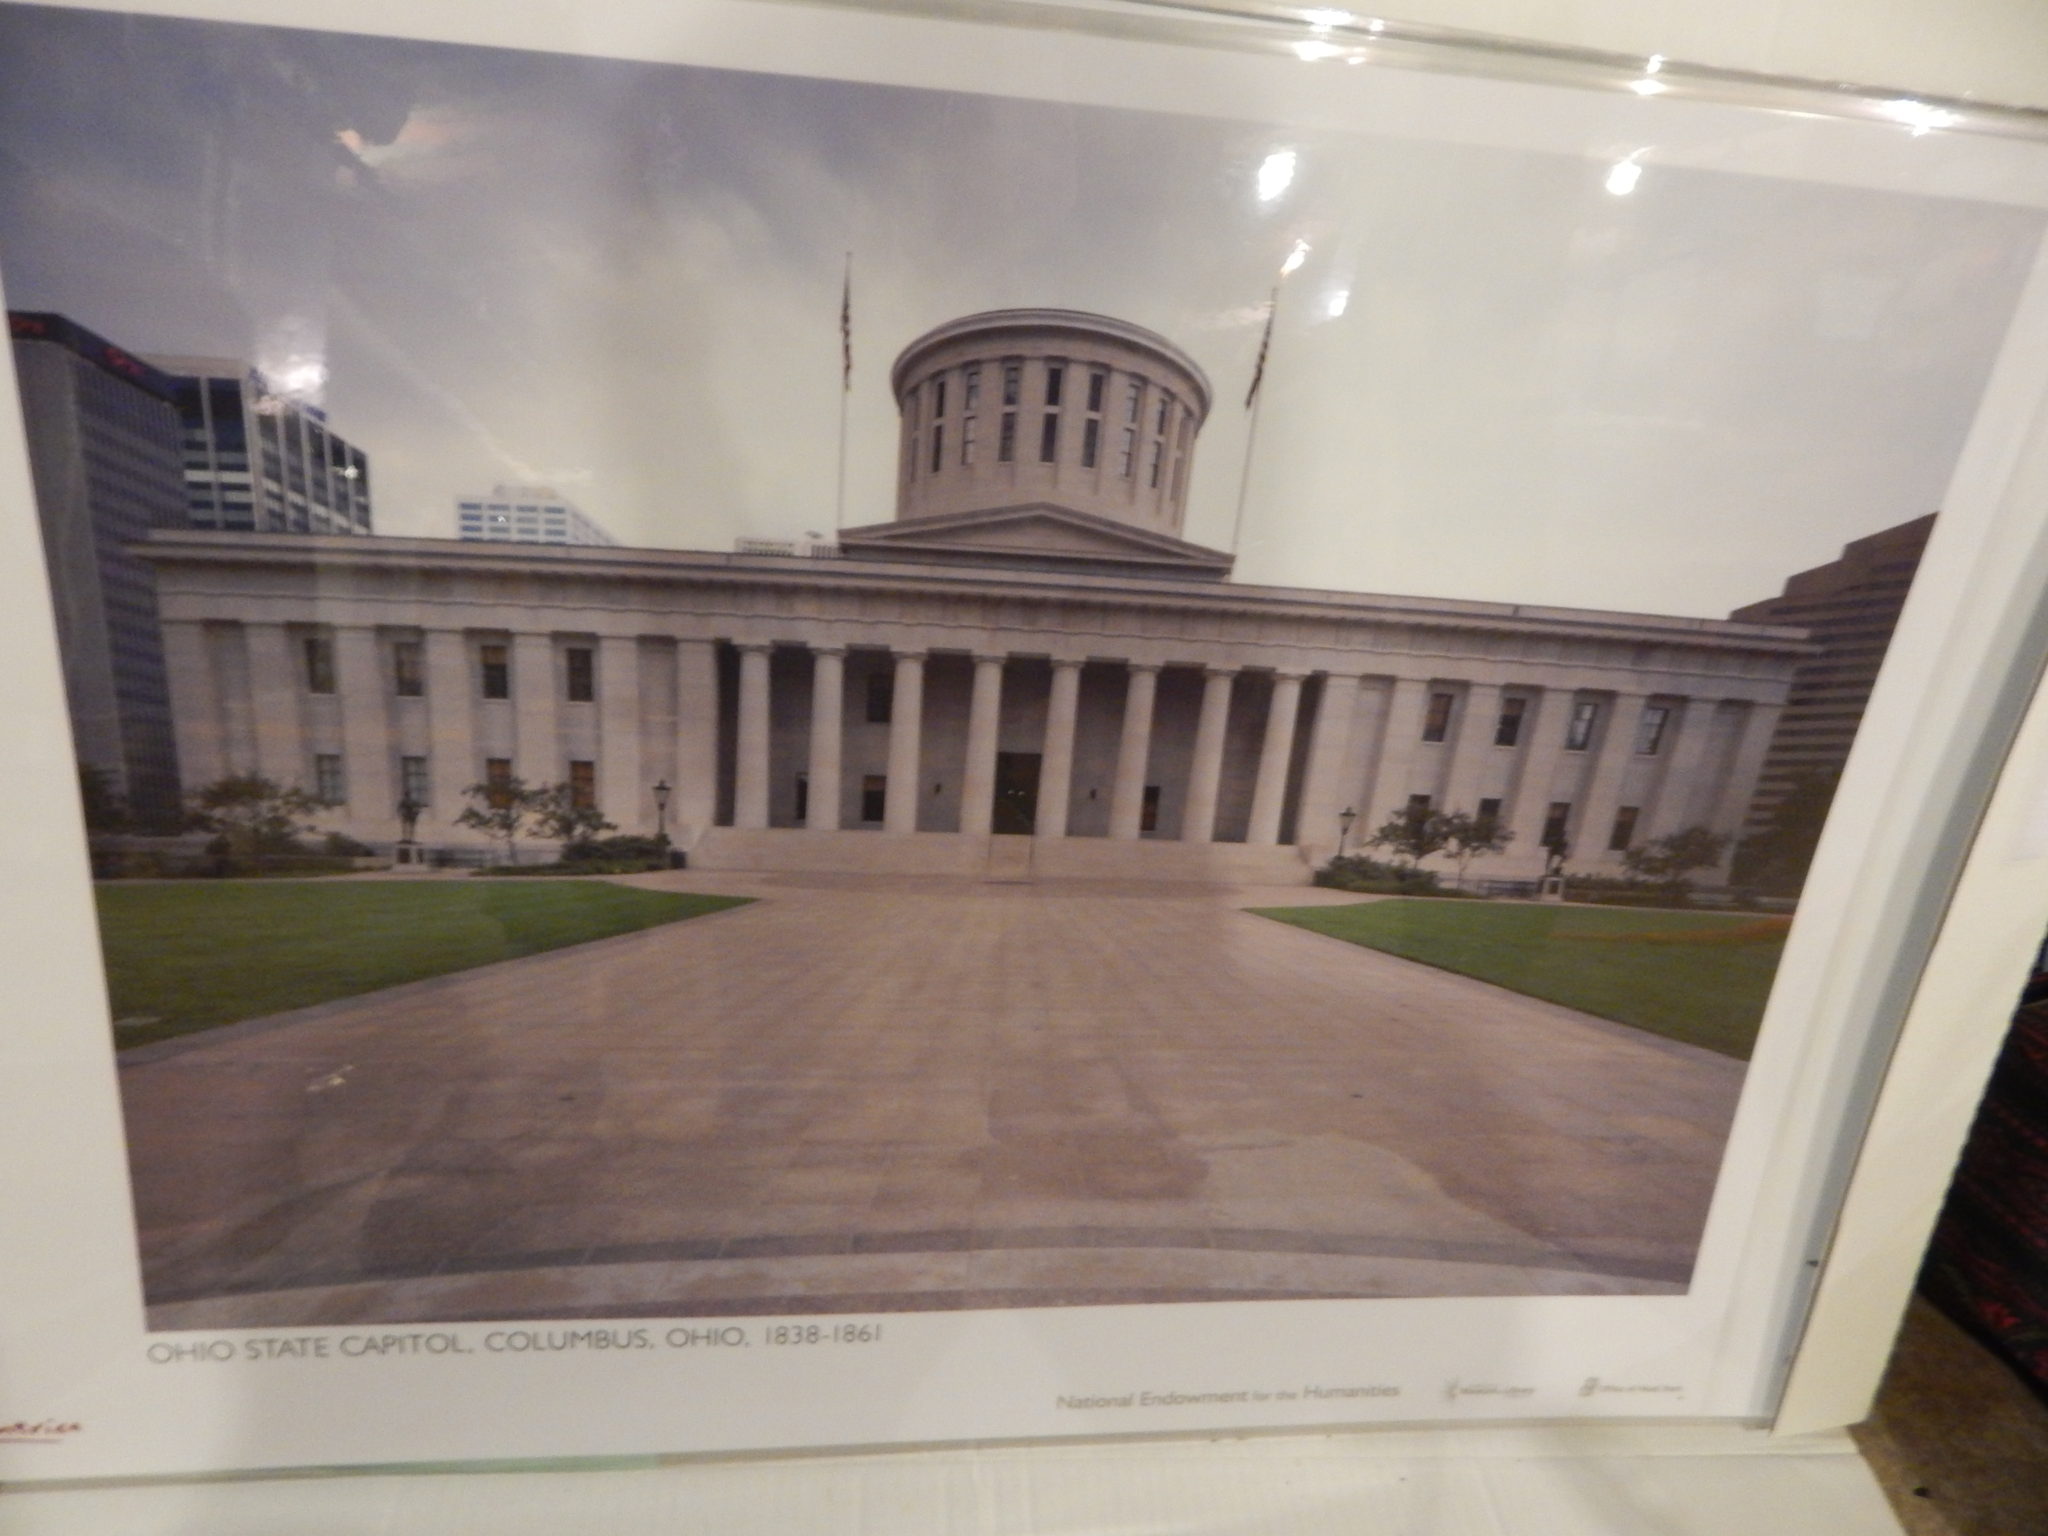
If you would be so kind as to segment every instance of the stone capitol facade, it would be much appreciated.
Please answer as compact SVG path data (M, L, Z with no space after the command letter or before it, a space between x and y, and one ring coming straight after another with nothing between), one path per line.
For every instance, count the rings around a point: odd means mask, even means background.
M1682 828L1739 829L1804 643L1802 631L1751 623L1234 584L1231 556L1180 537L1197 436L1212 400L1203 370L1164 337L1108 317L1037 308L978 314L937 327L904 350L891 375L901 417L897 514L804 555L178 531L152 535L181 778L189 787L252 770L334 802L320 824L375 844L398 837L400 800L421 804L420 841L447 850L483 843L452 823L468 786L498 776L569 785L627 832L666 830L698 868L1300 883L1339 846L1345 811L1356 813L1350 843L1413 806L1495 815L1515 840L1474 875L1531 881L1561 837L1576 871L1617 873L1622 849Z

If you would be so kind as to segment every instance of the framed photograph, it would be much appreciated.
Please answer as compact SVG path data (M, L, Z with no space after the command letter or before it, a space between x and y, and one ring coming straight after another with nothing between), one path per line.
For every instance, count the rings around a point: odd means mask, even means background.
M1653 60L1609 84L1419 70L1382 24L1337 11L1234 15L1015 6L970 18L733 0L611 7L574 25L439 0L403 23L354 0L297 15L190 0L144 13L0 3L0 266L13 348L3 458L18 916L7 931L20 1012L0 1048L0 1211L22 1241L0 1256L0 1477L23 1478L1469 1421L1770 1418L1884 1065L2039 667L2048 512L2021 491L2048 374L2048 149L2019 117L1915 101L1791 102Z

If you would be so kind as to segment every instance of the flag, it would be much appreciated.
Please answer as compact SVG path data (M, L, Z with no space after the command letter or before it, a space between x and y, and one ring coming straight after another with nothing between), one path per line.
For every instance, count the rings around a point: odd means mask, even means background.
M1255 401L1262 383L1273 334L1279 288L1276 284L1268 304L1265 324L1249 389L1245 398L1245 409L1250 410Z
M842 392L850 392L853 358L851 342L851 289L850 284L851 260L849 251L846 258L845 276L843 285L840 324L842 347Z

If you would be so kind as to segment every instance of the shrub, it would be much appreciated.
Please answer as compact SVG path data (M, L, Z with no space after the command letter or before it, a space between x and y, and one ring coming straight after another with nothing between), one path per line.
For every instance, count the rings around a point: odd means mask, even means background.
M1390 864L1362 855L1341 855L1333 858L1313 875L1316 886L1372 894L1413 895L1417 896L1446 894L1436 873L1411 866Z
M542 865L496 865L471 871L472 875L490 878L510 878L560 876L581 877L643 873L666 867L666 863L655 864L642 860L608 860L583 858Z
M667 867L669 846L664 839L649 836L619 835L568 843L562 850L562 861L566 863L598 862L613 863L639 863L651 868Z
M377 850L343 833L331 832L325 836L322 852L330 856L352 858L373 857Z

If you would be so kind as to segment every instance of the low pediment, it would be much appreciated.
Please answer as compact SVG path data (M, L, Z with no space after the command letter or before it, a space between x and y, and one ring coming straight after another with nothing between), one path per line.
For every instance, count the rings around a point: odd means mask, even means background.
M845 530L839 536L840 549L848 557L1004 565L1124 574L1142 573L1209 579L1226 577L1235 561L1231 555L1162 534L1048 503L1033 503L925 518L908 519Z

